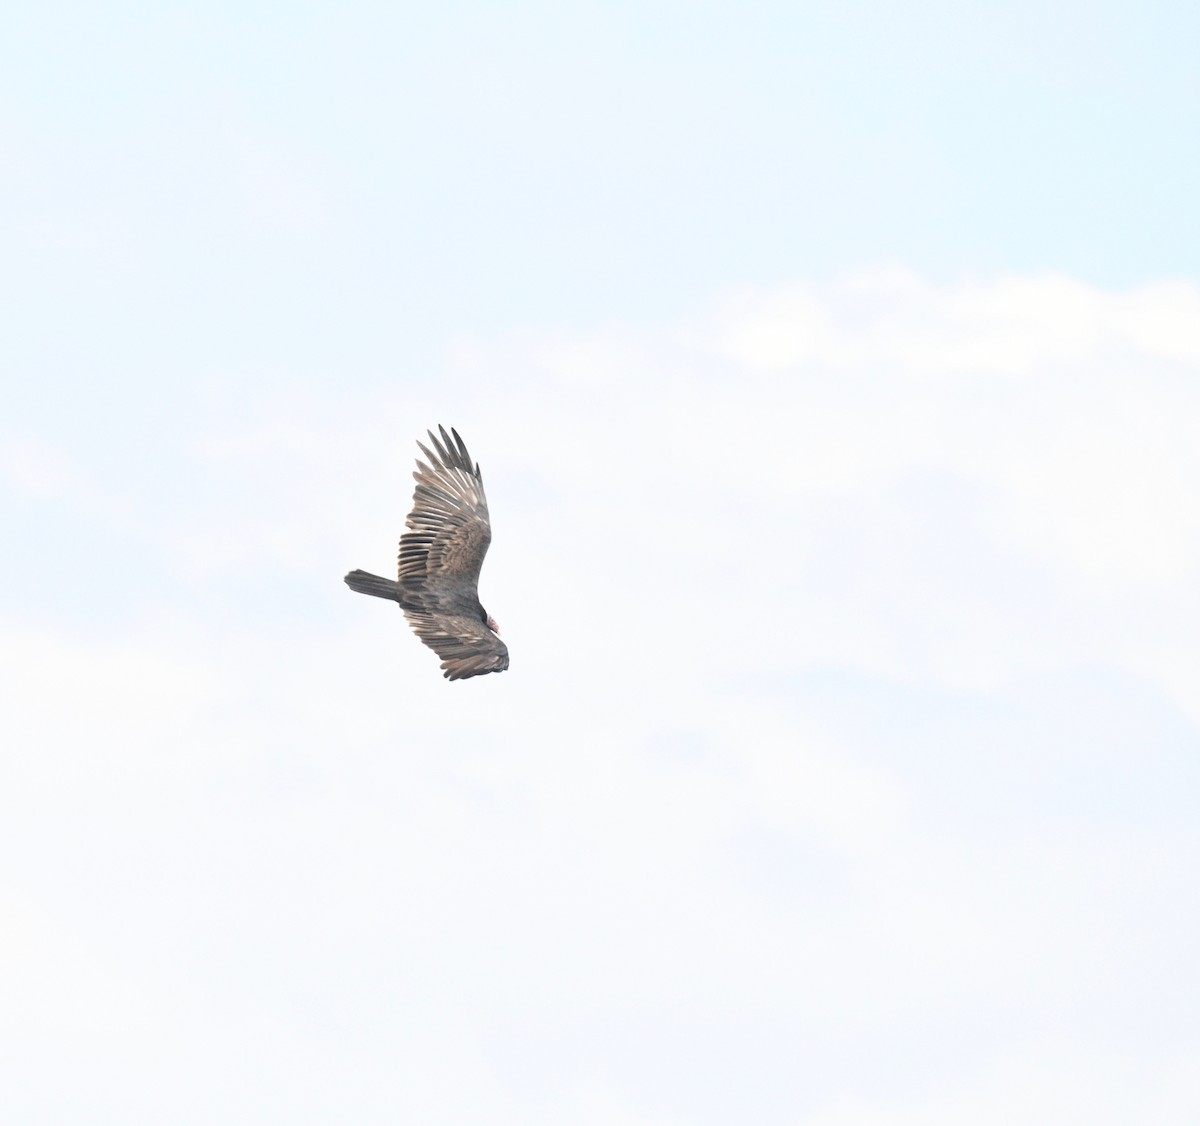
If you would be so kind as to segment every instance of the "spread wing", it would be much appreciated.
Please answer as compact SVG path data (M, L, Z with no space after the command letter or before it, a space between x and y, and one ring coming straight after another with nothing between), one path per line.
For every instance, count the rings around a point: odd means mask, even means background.
M447 679L454 680L505 670L509 667L508 651L503 642L478 617L404 608L404 614L414 632L423 643L435 651L442 660L442 668Z
M457 432L439 426L440 438L429 432L433 450L418 442L428 462L417 461L413 507L406 521L409 531L401 537L398 564L402 608L417 637L441 657L445 677L452 680L508 669L508 649L490 629L477 592L478 577L492 536L481 474Z
M405 587L418 587L429 592L467 593L477 598L478 576L491 539L488 509L479 467L472 463L458 431L452 431L453 439L439 426L442 441L428 432L437 454L421 443L417 443L430 464L418 460L414 477L417 483L412 508L405 525L411 530L401 537L399 553L399 582Z

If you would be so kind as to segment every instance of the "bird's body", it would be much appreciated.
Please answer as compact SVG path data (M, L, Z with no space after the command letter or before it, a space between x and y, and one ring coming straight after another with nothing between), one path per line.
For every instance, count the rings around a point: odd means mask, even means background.
M487 504L478 464L473 464L458 433L440 426L441 441L429 431L435 452L418 442L430 465L418 460L413 505L406 522L409 530L400 539L398 582L357 570L344 577L353 591L397 601L418 638L441 657L445 678L456 680L508 669L508 650L499 638L495 622L482 607L477 594L478 579L491 536Z

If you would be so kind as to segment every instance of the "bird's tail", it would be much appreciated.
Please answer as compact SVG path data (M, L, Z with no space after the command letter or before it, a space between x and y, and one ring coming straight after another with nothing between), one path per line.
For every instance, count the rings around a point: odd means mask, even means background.
M400 588L397 582L359 570L354 570L345 576L344 581L355 592L400 602Z

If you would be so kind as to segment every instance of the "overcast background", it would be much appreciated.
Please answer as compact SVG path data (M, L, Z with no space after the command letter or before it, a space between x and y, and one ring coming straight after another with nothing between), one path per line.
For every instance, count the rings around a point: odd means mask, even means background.
M949 1126L1181 1124L1200 1121L1200 592L1200 8L1188 3L692 3L274 4L20 4L0 21L0 521L0 1118L17 1124L510 1124L514 1126ZM340 577L354 566L389 574L411 494L414 439L439 422L458 427L485 471L495 531L481 592L512 650L511 672L449 685L391 606L349 595Z

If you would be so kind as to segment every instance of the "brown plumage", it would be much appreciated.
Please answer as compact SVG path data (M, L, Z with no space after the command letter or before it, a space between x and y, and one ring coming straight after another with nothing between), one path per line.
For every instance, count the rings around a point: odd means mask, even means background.
M439 426L441 439L428 431L434 450L417 443L430 464L417 460L413 508L405 521L409 530L400 539L398 583L357 569L344 577L353 591L397 601L418 638L441 657L445 677L453 681L509 668L508 652L494 622L478 601L477 582L491 538L488 509L479 466L473 463L458 432Z

